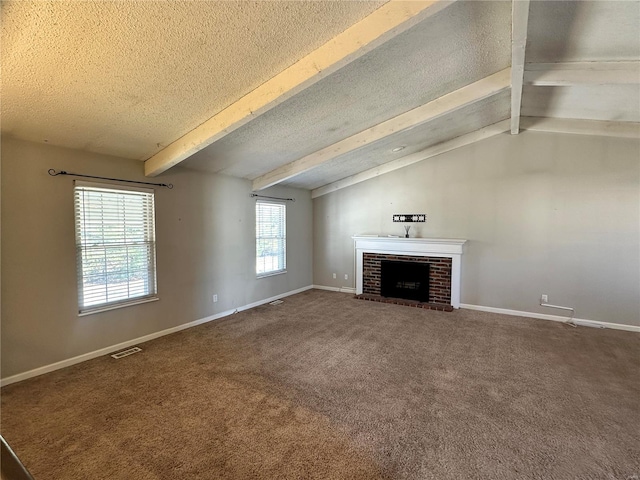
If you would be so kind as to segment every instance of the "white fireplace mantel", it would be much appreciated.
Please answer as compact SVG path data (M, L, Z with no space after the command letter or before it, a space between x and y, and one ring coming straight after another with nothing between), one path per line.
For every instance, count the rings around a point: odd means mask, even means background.
M356 272L356 294L363 294L363 259L364 253L376 253L398 255L427 256L434 257L448 257L452 259L451 285L451 305L455 308L460 308L461 257L463 253L463 246L467 240L462 239L416 238L388 237L358 235L353 237L355 245Z

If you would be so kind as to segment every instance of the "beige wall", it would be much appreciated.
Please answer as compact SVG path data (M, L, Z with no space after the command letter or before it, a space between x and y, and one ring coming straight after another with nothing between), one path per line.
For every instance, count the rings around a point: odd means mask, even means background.
M549 293L551 303L574 306L577 317L640 326L640 143L634 140L523 132L517 136L503 135L469 146L313 200L313 240L311 233L311 200L307 191L282 188L269 189L268 194L296 197L296 203L288 203L288 274L257 280L254 273L254 206L248 181L176 168L157 180L176 184L174 190L156 190L158 281L160 301L78 318L77 314L72 177L49 177L48 168L143 180L142 163L9 139L2 139L1 203L2 213L1 289L2 307L2 374L3 378L238 307L312 284L312 242L314 284L353 287L353 255L351 235L359 233L402 234L402 225L390 222L392 213L428 213L428 222L412 226L412 236L469 238L463 261L462 303L542 313L562 313L537 306L540 293ZM219 303L211 303L212 293L219 294Z
M537 305L541 294L548 293L550 303L574 307L578 318L640 326L640 144L639 140L524 132L516 136L505 134L462 148L333 193L314 199L314 284L353 287L353 244L350 237L355 234L403 234L402 224L393 224L392 213L427 213L427 223L412 225L411 236L462 238L469 239L462 263L462 303L548 314L564 313Z
M155 181L175 184L174 190L156 189L157 260L159 301L81 317L77 315L76 273L72 177L51 177L46 173L49 168L109 177L144 180L142 162L121 159L3 138L2 145L2 284L2 378L10 376L202 318L312 284L311 198L308 191L282 188L269 189L265 194L296 197L296 201L287 203L288 270L286 274L259 279L255 278L255 200L250 197L250 181L175 168ZM212 303L212 293L218 293L219 303Z

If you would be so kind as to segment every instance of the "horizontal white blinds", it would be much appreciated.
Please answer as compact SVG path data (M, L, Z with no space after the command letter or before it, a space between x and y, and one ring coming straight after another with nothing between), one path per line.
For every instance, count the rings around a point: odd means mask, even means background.
M281 272L286 270L286 206L282 204L264 202L258 201L256 204L256 271L258 276Z
M97 186L84 182L75 185L75 214L79 304L80 313L145 297L150 297L156 295L154 200L153 190L127 190L116 188Z

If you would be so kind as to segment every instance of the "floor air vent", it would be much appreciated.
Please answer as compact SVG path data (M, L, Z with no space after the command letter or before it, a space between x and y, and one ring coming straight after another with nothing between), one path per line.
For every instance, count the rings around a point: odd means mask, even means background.
M116 353L111 355L114 359L119 359L139 352L143 350L142 349L138 347L133 347Z
M285 303L281 300L276 300L269 303L271 305L279 305L283 303Z

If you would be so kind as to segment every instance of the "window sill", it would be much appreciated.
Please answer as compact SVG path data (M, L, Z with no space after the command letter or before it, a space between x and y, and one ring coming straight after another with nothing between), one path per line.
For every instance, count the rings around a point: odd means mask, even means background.
M287 271L285 270L278 270L280 271L266 273L262 274L257 274L256 277L257 279L274 276L287 273Z
M151 302L158 301L160 297L154 296L156 297L149 297L145 298L117 304L101 307L97 307L93 309L77 313L79 317L87 316L103 312L122 308Z

